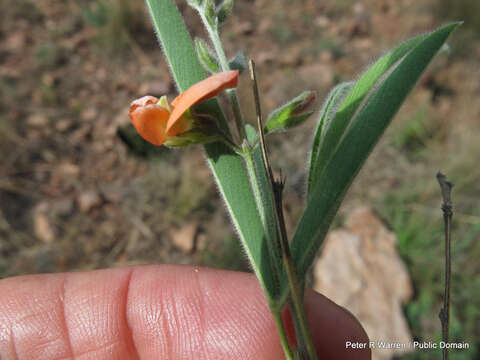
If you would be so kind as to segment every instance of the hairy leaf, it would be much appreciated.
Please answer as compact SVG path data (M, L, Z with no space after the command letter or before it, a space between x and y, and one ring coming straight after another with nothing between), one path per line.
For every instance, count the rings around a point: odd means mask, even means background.
M227 206L229 213L255 272L262 286L265 290L269 301L274 301L278 294L278 288L274 279L274 274L264 238L264 234L246 172L242 158L222 143L213 143L205 146L207 158L218 186ZM161 44L178 88L183 91L206 77L206 73L197 58L193 44L180 15L172 0L146 0ZM205 112L221 120L224 130L228 131L223 114L216 100L212 99L199 106L199 112Z
M460 23L453 23L445 26L429 34L423 35L417 38L416 45L407 52L393 70L384 78L361 108L336 146L330 150L331 154L312 191L310 199L297 227L296 231L291 243L292 256L296 266L298 277L303 279L315 256L316 252L320 246L347 190L369 154L391 120L431 60L446 40L450 34ZM377 62L367 73L370 79L380 78L379 73L385 73L385 66L379 66ZM369 89L359 86L357 82L350 99L356 98L356 94L367 93ZM346 98L339 111L351 111L352 103ZM282 279L282 285L283 295L286 296L287 290L286 280ZM398 48L385 56L392 58L392 53L398 53ZM329 129L333 128L337 119L336 115ZM376 83L371 81L370 89ZM378 61L385 63L383 58Z
M213 52L208 45L203 39L197 37L195 40L195 47L197 54L199 60L205 70L213 74L219 72L219 66L218 61L216 57Z
M333 88L328 96L320 113L318 122L313 141L312 150L310 154L308 179L307 184L307 197L309 197L311 192L311 188L314 187L316 180L315 172L317 171L316 162L319 150L322 146L326 133L338 109L355 84L355 82L345 82L339 84Z

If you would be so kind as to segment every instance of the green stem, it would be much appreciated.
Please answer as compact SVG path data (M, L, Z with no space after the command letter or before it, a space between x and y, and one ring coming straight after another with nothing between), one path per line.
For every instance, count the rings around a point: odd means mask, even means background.
M301 294L295 272L292 264L289 258L283 257L284 263L290 288L291 301L293 305L293 315L296 319L296 323L299 327L301 339L298 339L304 344L310 360L316 360L317 358L316 351L308 326L303 299L301 298Z
M277 217L277 221L280 233L280 238L283 264L285 269L290 290L290 298L293 305L293 314L295 322L299 328L300 332L299 343L304 346L310 360L317 360L316 350L308 326L303 297L303 286L299 283L291 256L283 213L282 203L283 181L275 182L272 179L273 184Z
M245 125L238 98L237 94L236 89L229 89L228 88L227 93L230 99L232 105L233 115L238 133L240 137L240 143L242 143L244 139L246 139Z
M220 64L222 71L230 71L229 63L222 45L218 31L218 28L211 25L206 18L202 10L199 10L199 13L202 20L212 42ZM228 95L232 104L233 113L236 126L238 133L240 137L240 144L246 139L245 124L241 110L237 94L236 89L228 89L227 92Z
M229 71L230 69L229 64L218 33L218 28L211 26L203 14L201 14L202 21L204 22L206 28L212 42L220 64L222 71Z
M285 354L287 360L294 360L294 357L289 345L288 340L283 322L281 317L281 313L278 311L273 311L271 308L271 311L274 317L275 323L277 327L278 332L280 336L280 341Z

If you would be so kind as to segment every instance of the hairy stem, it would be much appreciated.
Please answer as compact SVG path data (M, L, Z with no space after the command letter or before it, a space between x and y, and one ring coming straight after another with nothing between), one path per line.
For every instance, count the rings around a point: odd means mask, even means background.
M208 21L205 16L203 12L199 10L199 14L211 40L218 58L220 66L223 71L230 71L229 63L222 45L219 34L217 26L212 26ZM228 89L227 93L232 104L232 108L235 122L238 133L240 137L240 144L246 139L245 124L241 110L237 94L236 89Z
M287 360L294 360L294 357L289 345L288 340L283 322L281 317L281 313L278 311L272 311L277 329L280 337L280 341L285 354Z

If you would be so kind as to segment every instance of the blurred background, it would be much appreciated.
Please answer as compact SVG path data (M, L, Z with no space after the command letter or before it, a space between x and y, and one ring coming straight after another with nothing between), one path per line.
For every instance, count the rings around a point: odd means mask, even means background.
M94 269L135 264L168 263L194 264L245 271L250 271L199 147L174 150L152 147L138 137L127 119L130 101L145 94L174 97L177 93L153 31L144 1L114 0L0 0L0 219L0 277L36 273ZM402 309L414 340L440 340L439 312L443 291L443 231L440 193L434 174L441 169L454 183L453 273L451 333L454 340L470 343L470 350L455 352L455 359L478 359L480 355L480 120L480 16L480 3L476 0L443 1L439 0L322 0L237 1L234 14L221 31L227 53L232 57L239 49L256 61L264 112L268 113L306 88L319 92L318 109L329 90L339 82L354 79L380 55L407 38L454 20L466 21L450 40L450 50L438 55L393 121L350 190L333 226L340 227L350 212L360 205L368 205L397 237L396 247L411 277L413 293ZM287 175L285 201L287 224L291 233L303 209L307 158L316 119L315 115L298 129L269 138L274 167ZM198 16L181 1L176 1L190 31L197 36L205 36ZM239 84L240 98L247 118L253 119L253 100L245 74ZM437 353L424 351L403 355L401 359L438 359Z

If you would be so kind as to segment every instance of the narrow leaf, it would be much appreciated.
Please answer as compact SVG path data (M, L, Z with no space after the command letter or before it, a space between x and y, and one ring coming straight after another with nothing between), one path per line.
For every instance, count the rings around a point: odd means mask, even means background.
M402 58L410 51L423 41L427 34L423 34L413 38L402 44L382 57L362 75L348 95L336 113L331 125L326 131L322 138L314 164L314 175L318 177L329 160L345 130L348 126L352 118L372 88L382 76L392 69L398 62Z
M317 170L315 166L317 157L319 150L322 146L323 140L335 114L355 84L355 82L345 82L339 84L333 88L327 98L319 115L319 119L313 141L312 150L310 154L309 167L307 186L307 197L308 199L316 181L315 171Z
M219 65L215 55L206 42L202 39L197 37L195 40L195 47L197 54L199 60L205 70L213 74L219 72Z
M291 243L292 256L296 265L298 276L302 278L312 263L316 253L322 242L347 190L369 154L385 129L428 64L446 40L450 34L460 23L454 23L443 27L429 34L422 36L420 41L402 60L380 85L357 115L333 153L321 174L308 202L305 210L300 220ZM286 296L286 283L282 280L282 294ZM335 124L335 118L331 127Z
M273 191L266 169L260 146L257 146L251 155L246 155L245 159L248 167L252 168L256 176L250 178L252 189L254 196L257 201L257 208L264 230L265 236L265 240L269 252L269 256L277 283L282 271L280 266L281 262L281 252L279 236L277 230L275 214L275 207ZM251 125L247 124L246 129L247 138L250 143L253 143L258 135L256 131Z
M229 213L255 272L270 301L277 296L278 292L274 279L268 252L264 238L263 228L260 221L242 158L233 152L222 143L213 143L205 146L208 162L228 209ZM172 0L147 0L148 5L159 39L177 85L180 91L184 91L194 84L204 79L206 74L197 58L193 44L180 15ZM201 111L208 113L217 118L224 124L224 130L228 130L224 117L217 101L213 99L202 104Z
M206 19L211 27L214 28L217 26L217 18L215 6L215 1L213 0L204 0L203 7L203 12L205 16Z

